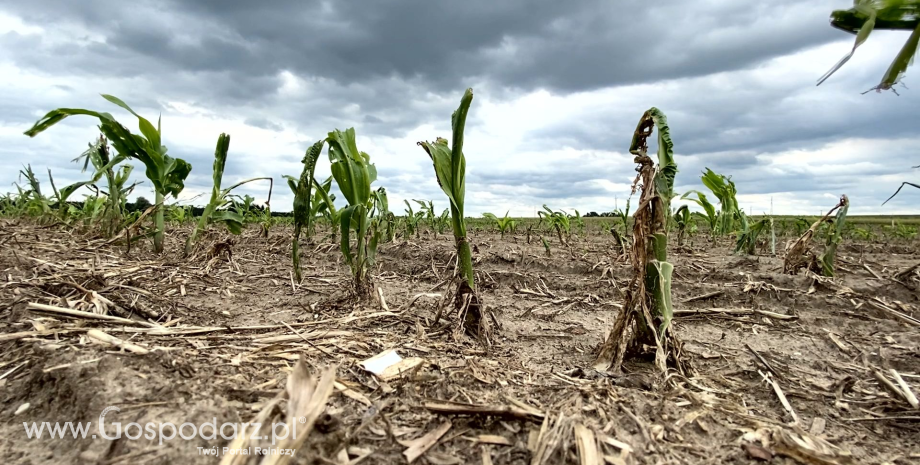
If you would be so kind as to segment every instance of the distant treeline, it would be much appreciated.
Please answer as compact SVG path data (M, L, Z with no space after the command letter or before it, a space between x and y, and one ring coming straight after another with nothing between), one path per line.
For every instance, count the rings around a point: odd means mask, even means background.
M139 196L135 202L125 202L125 209L127 213L132 213L138 211L143 211L153 205L148 199ZM204 211L204 207L191 206L182 208L189 208L193 216L200 217ZM293 212L277 212L273 211L271 214L272 217L293 217ZM66 203L78 209L83 209L84 202L80 201L69 201ZM264 207L257 205L251 205L249 210L262 211Z
M600 213L594 212L593 211L585 214L584 217L588 218L591 217L619 217L619 215L614 212L604 212Z

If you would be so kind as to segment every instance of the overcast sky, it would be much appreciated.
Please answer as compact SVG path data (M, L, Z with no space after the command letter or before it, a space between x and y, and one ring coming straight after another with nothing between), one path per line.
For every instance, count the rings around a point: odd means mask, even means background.
M46 112L59 106L110 111L134 131L137 120L99 97L100 92L116 95L152 120L162 113L163 140L171 155L189 161L194 167L179 202L203 203L210 188L214 145L221 131L232 135L224 184L255 176L274 176L273 210L289 212L293 198L280 175L299 175L304 150L334 128L356 127L359 148L370 154L395 211L402 211L402 199L434 199L438 211L448 206L426 154L415 142L450 136L450 117L466 87L475 88L466 134L468 216L486 212L531 215L540 206L602 212L624 204L635 169L627 148L639 117L652 105L668 114L679 169L676 190L703 189L698 178L706 166L733 177L745 210L783 214L816 214L833 206L840 194L849 194L852 213L920 213L920 190L908 190L884 207L879 206L903 181L920 179L909 167L920 164L920 88L910 68L900 93L860 93L876 85L909 34L877 32L836 75L818 88L814 82L850 49L854 36L829 27L829 12L852 6L848 0L696 1L663 0L632 7L609 1L508 0L347 2L215 0L205 1L32 0L0 3L0 192L11 191L21 165L30 163L45 181L49 167L58 186L84 178L72 161L98 133L89 117L73 117L32 139L21 134ZM329 163L324 153L316 177L328 176ZM255 185L245 191L264 201L266 190ZM137 192L153 199L149 181ZM144 179L141 165L133 177Z

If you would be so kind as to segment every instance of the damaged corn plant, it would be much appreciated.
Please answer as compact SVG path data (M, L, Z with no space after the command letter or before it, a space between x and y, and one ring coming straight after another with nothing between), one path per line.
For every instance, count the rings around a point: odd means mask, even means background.
M298 180L290 176L285 177L294 195L293 208L293 215L294 229L292 241L292 263L296 282L302 282L302 276L299 241L305 227L309 237L312 233L312 225L317 211L313 208L318 208L320 202L313 202L312 188L314 183L314 173L317 162L326 140L319 140L310 147L306 152L302 162L304 167ZM319 186L318 190L326 191L323 186Z
M230 192L242 185L259 180L268 180L270 184L268 198L266 205L270 203L273 181L272 177L258 177L241 181L225 189L221 188L223 175L229 151L230 135L222 133L218 139L215 151L215 159L213 165L212 181L213 181L211 197L196 225L186 242L184 251L186 255L190 254L193 247L210 223L223 223L231 234L237 235L241 234L245 218L240 212L226 208L231 205Z
M634 156L638 174L633 184L633 191L641 190L633 224L633 241L630 254L633 276L626 290L623 309L617 317L609 334L600 349L594 365L597 370L619 372L627 354L638 355L645 353L649 347L654 350L655 365L664 373L669 362L683 374L686 370L680 355L681 347L671 324L673 313L671 297L671 282L674 268L667 258L669 204L673 194L673 186L677 170L669 128L665 114L653 107L644 113L633 136L630 151ZM648 156L648 140L657 126L658 144L657 162Z
M374 194L371 186L377 176L377 169L370 161L370 155L357 149L354 127L343 131L337 129L329 133L326 139L332 174L340 190L349 204L339 212L340 242L341 251L352 272L355 294L360 298L372 297L373 287L369 271L374 264L377 247L381 234L379 230L370 230L374 212L384 210L377 205L381 198ZM351 240L354 231L355 246L353 251Z
M451 117L452 139L449 145L447 140L439 137L433 142L418 142L432 160L436 177L441 188L450 201L451 221L457 253L459 271L461 279L456 289L454 304L460 315L460 329L476 338L484 345L491 345L491 328L476 288L475 277L472 265L472 256L464 216L465 176L466 163L463 148L465 123L473 97L473 89L467 89L461 99L460 105Z
M847 195L842 195L838 203L799 237L788 249L784 258L784 272L788 274L796 274L799 270L804 269L832 278L835 274L835 266L836 250L842 240L849 204ZM815 253L812 242L819 228L826 223L828 228L823 252L819 254ZM832 220L830 216L836 213Z
M121 159L131 158L139 160L145 165L147 177L153 185L156 199L154 242L154 249L157 254L163 252L165 233L165 210L164 203L167 196L177 197L184 188L184 182L191 170L191 165L184 160L167 155L167 147L161 144L162 134L160 120L156 127L148 120L138 114L126 104L116 97L103 94L102 98L128 111L138 119L140 134L133 134L109 113L80 109L60 108L49 112L24 133L32 138L70 116L81 115L94 117L100 121L99 128L112 144ZM116 161L112 160L109 165L115 165Z
M735 248L734 253L744 253L750 255L755 254L756 247L760 242L760 236L768 230L770 233L770 246L771 254L775 254L775 248L776 239L773 218L763 218L752 223L745 214L740 217L742 225L738 235Z
M510 211L506 211L504 217L500 218L491 213L483 213L483 217L491 221L499 230L501 239L504 239L506 232L513 232L517 222L509 216Z
M127 182L133 170L133 166L129 164L121 164L124 158L118 155L111 158L107 140L104 135L100 135L99 139L93 143L78 157L74 161L84 160L83 173L91 164L96 171L91 180L82 184L91 184L95 183L104 176L106 181L106 194L102 216L103 233L107 237L112 237L122 228L124 220L124 209L127 196L134 188L137 183L126 187ZM74 184L61 190L59 198L65 202L68 196L67 192ZM49 179L51 174L49 169Z

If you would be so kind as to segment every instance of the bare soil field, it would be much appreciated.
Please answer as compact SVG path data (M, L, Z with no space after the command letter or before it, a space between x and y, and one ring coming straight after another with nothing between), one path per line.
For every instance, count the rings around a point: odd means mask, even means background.
M163 256L153 256L143 242L130 249L59 228L8 220L0 225L0 455L6 464L71 463L117 464L218 463L229 439L130 438L126 429L119 439L104 439L97 423L106 407L118 407L105 417L105 435L117 437L116 424L240 424L284 415L288 380L300 358L311 375L334 367L335 387L293 463L326 464L384 463L481 464L575 463L648 464L913 464L920 463L920 414L906 392L920 393L920 275L912 267L920 261L917 245L845 241L838 253L838 278L782 274L782 257L732 255L728 242L714 245L699 237L670 251L674 266L675 330L695 373L661 375L650 361L630 360L621 375L592 370L595 355L623 301L620 291L632 276L628 263L614 259L611 236L573 237L569 248L554 243L549 257L538 238L528 244L523 234L472 233L473 257L483 301L498 323L490 348L454 331L457 315L443 301L455 269L452 237L428 234L381 245L373 278L384 300L357 302L350 296L351 279L335 243L319 234L303 250L304 282L297 284L290 275L290 228L276 227L266 239L251 227L240 236L211 233L190 258L178 254L189 231L172 230ZM23 422L92 422L87 438L29 438ZM390 376L374 376L358 362L394 349L408 369ZM122 341L101 342L99 332ZM103 311L115 319L92 319ZM271 446L262 438L247 443ZM82 312L66 316L59 309Z

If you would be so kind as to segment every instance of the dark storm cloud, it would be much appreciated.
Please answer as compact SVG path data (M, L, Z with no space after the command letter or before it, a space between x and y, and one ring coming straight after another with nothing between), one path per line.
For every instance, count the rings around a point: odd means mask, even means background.
M515 151L539 154L566 147L586 152L614 153L614 159L585 163L539 162L516 168L469 165L468 190L499 201L516 202L515 189L522 188L530 202L610 196L610 183L627 184L634 175L627 150L638 116L653 104L668 113L680 163L680 189L698 188L698 173L707 165L745 184L744 193L800 192L802 198L815 198L859 184L861 175L891 175L908 165L909 151L877 155L890 158L891 170L876 165L822 176L800 166L772 168L773 177L764 175L772 157L786 150L813 150L840 139L914 137L917 115L914 96L857 95L876 83L881 70L851 65L820 88L813 87L816 76L758 74L765 63L832 41L853 39L827 25L829 11L850 6L841 1L707 2L666 1L631 4L593 0L574 2L509 0L345 2L278 0L266 3L243 0L180 1L38 0L3 4L0 11L44 29L44 33L0 32L1 62L49 78L50 95L0 95L0 124L26 128L43 112L61 105L112 110L96 93L113 91L136 108L168 110L177 103L203 110L197 119L228 118L277 133L295 131L300 148L274 167L232 156L226 172L228 179L300 171L303 149L332 128L358 127L359 137L398 139L426 124L436 128L424 138L449 135L450 116L464 87L476 86L478 102L467 125L468 133L487 132L478 105L511 103L541 88L560 99L625 88L605 106L590 105L566 119L518 130L525 134ZM393 168L378 163L379 181L394 195L441 198L424 157L408 156ZM210 186L211 151L170 145L170 151L196 166L188 185L202 191ZM38 155L17 138L0 148L4 170ZM75 86L68 78L77 78L100 87ZM45 160L64 163L64 155L52 154ZM888 196L860 186L865 195ZM425 164L424 175L412 170ZM499 155L503 147L488 148ZM829 67L838 57L827 57Z
M133 105L157 108L156 98L181 100L217 111L233 111L240 107L267 113L252 120L290 121L300 128L305 117L324 128L363 125L369 135L400 135L420 124L450 114L460 90L472 83L488 83L489 98L502 100L539 87L563 93L620 85L710 74L737 69L841 37L825 24L829 7L823 1L807 5L792 1L774 2L770 5L698 4L670 1L629 8L598 0L568 4L556 1L482 0L463 2L398 1L379 3L276 1L269 5L246 1L139 2L39 0L1 7L31 23L63 31L53 36L7 34L0 42L18 65L52 73L127 77L147 80L147 93L129 96ZM284 71L303 80L312 87L303 99L291 100L278 95ZM556 144L591 143L592 134L566 128L555 141L553 127L541 139ZM684 145L687 150L713 151L709 136L692 129ZM725 150L759 142L727 140ZM737 109L730 105L716 108L726 112ZM60 35L73 34L63 42Z
M773 2L767 5L691 5L678 1L657 2L652 6L628 7L597 0L572 4L547 0L440 2L420 1L358 2L279 1L268 4L245 1L177 1L124 3L111 1L30 1L3 7L28 21L49 28L73 22L105 38L104 43L60 44L43 49L59 60L29 60L23 52L16 59L46 69L51 62L87 73L133 75L140 73L202 73L225 72L248 79L221 83L257 99L272 92L271 80L280 70L329 79L347 86L393 77L416 81L434 92L458 92L470 79L491 80L505 87L524 88L545 87L565 92L679 77L696 76L744 67L779 55L839 38L826 24L826 13L815 17L804 13L829 10L825 5L802 6L800 2Z

